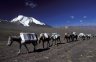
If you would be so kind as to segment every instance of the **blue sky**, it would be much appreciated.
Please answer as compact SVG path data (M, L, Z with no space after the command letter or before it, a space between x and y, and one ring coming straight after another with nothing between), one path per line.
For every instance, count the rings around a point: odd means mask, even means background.
M16 17L21 14L22 15L23 15L36 18L36 19L48 24L48 25L55 26L64 26L69 25L67 26L73 25L73 26L77 25L75 26L82 25L96 25L96 0L13 0L15 1L11 0L0 0L0 19L5 19L10 20Z

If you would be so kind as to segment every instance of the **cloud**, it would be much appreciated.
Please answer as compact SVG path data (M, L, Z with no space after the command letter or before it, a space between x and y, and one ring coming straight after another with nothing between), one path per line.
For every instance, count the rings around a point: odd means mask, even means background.
M80 23L84 22L82 21L84 20L80 20Z
M70 21L67 21L67 23L70 23Z
M83 18L87 18L87 16L83 16Z
M36 4L32 1L28 0L25 0L25 5L31 7L32 8L34 8L38 5Z
M69 16L73 19L74 19L74 16Z

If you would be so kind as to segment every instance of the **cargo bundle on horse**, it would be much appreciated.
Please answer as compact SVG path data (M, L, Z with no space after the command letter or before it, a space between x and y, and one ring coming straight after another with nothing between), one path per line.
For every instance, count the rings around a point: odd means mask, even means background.
M21 52L21 48L23 44L26 48L28 53L29 51L29 50L26 45L27 44L31 44L29 43L33 44L34 48L35 51L36 49L36 47L38 39L36 34L34 33L20 33L20 36L16 37L18 36L11 36L8 38L8 42L7 45L10 46L11 46L14 41L18 42L19 44L19 50L18 54L22 53Z
M53 33L52 32L51 38L52 42L52 46L54 41L55 41L55 45L58 45L58 40L61 44L60 35L61 34Z
M50 42L50 37L48 33L41 33L39 37L38 36L39 44L42 40L43 47L44 49L44 43L47 42L47 48L49 48L50 44L49 40Z

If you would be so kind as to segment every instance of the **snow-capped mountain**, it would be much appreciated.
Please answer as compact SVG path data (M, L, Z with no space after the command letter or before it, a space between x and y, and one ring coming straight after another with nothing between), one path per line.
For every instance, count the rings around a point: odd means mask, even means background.
M45 23L41 22L36 19L32 17L28 17L21 15L20 15L17 17L10 21L13 22L18 22L25 26L30 26L31 23L34 23L40 25L47 25Z

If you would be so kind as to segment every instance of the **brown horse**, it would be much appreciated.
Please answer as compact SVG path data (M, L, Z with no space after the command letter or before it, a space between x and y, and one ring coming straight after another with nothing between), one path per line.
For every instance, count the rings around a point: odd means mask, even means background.
M64 40L68 41L67 42L67 43L70 42L70 38L71 38L69 33L65 33Z

